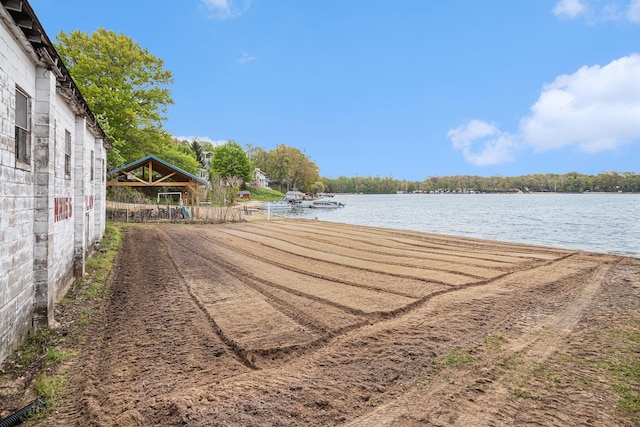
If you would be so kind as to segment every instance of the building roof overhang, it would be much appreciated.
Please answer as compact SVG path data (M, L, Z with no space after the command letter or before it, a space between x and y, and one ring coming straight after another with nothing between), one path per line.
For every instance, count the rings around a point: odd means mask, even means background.
M151 175L147 181L136 178L131 175L133 171L146 166L151 171L160 175L164 186L172 184L176 186L184 182L191 182L195 184L207 186L209 184L200 178L181 169L153 155L149 155L144 157L112 171L108 174L108 178L112 179L116 179L120 176L127 176L130 181L141 183L139 185L145 185L152 186L156 183L160 184L160 180L154 181Z
M111 148L111 143L92 112L51 41L48 37L30 4L27 0L0 0L1 5L0 12L0 19L5 22L25 50L34 60L38 64L48 69L55 75L57 90L69 103L77 114L85 118L90 128L96 137L101 140L106 148Z

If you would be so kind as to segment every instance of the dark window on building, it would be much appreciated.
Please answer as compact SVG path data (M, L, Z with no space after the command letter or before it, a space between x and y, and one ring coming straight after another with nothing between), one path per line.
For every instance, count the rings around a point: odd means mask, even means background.
M16 88L15 115L15 133L16 155L17 160L26 163L30 163L30 134L28 130L29 114L29 99L26 94L17 89Z
M71 135L69 131L65 130L65 175L70 178L71 172Z
M91 154L90 175L90 180L93 181L94 179L94 175L95 169L94 167L95 163L95 159L94 152L95 151L91 150Z

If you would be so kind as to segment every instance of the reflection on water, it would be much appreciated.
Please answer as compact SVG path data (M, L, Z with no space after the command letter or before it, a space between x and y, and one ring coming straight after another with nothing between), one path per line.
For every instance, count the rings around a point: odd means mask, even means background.
M382 227L523 243L604 253L613 253L640 257L640 194L507 194L443 195L409 194L389 195L336 195L336 200L346 203L346 207L341 209L298 209L278 215L352 224Z

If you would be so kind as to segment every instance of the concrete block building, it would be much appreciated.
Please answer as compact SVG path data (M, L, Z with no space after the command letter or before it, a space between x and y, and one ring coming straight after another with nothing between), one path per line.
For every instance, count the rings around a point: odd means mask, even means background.
M54 304L65 294L77 274L83 274L85 261L105 231L105 180L106 158L109 141L72 79L28 2L24 0L0 0L0 315L0 362L15 347L28 330L54 324Z

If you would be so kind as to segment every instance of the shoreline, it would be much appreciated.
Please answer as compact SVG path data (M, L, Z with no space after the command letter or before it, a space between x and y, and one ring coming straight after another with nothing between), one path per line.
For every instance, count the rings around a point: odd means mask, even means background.
M310 218L348 224L370 225L389 228L456 236L463 236L507 242L515 242L609 254L618 254L640 258L635 221L640 200L638 195L627 195L623 197L611 197L595 194L590 197L539 194L531 198L518 195L488 195L480 197L464 197L460 195L440 195L436 197L419 197L396 195L343 195L335 197L346 204L346 208L329 212L300 212L282 215L283 217Z

